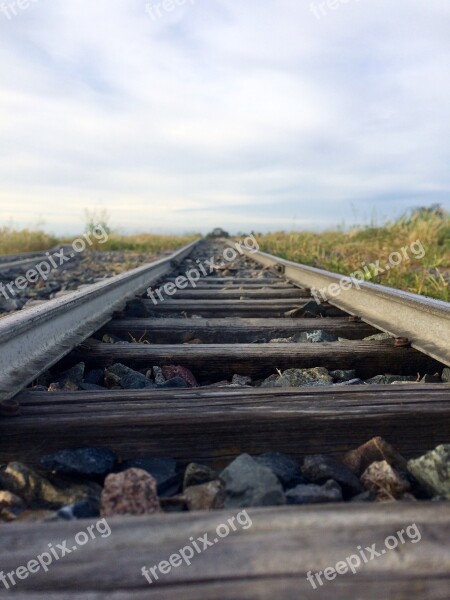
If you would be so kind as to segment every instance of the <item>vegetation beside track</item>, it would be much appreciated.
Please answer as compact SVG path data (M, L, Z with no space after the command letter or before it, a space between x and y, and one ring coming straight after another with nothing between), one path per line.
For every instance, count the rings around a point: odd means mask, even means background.
M338 229L320 233L308 232L276 232L257 236L261 250L290 260L347 275L378 260L381 265L385 264L390 254L419 240L427 253L419 261L410 251L411 261L403 260L402 263L386 272L375 275L372 269L366 280L443 300L450 302L450 214L438 207L418 209L393 222L388 222L380 226L373 225L353 228L349 230Z
M141 234L126 236L110 231L107 242L95 244L95 249L103 251L130 251L155 255L165 251L175 249L191 242L200 237L193 235L182 236L151 234ZM71 238L54 236L42 230L18 229L3 226L0 230L0 254L15 254L45 250L53 247L60 243L69 243L83 234L75 235Z

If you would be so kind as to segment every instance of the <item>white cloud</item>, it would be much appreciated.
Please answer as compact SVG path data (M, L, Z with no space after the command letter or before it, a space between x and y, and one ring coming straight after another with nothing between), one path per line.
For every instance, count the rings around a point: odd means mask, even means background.
M80 226L83 207L93 205L108 206L115 224L127 230L206 230L216 225L240 229L302 226L321 227L352 218L352 205L365 215L375 208L392 215L418 203L440 202L449 207L449 94L448 63L450 56L449 5L439 0L363 0L346 3L317 21L307 0L197 0L153 20L145 13L146 0L98 0L85 6L75 0L40 0L10 20L0 13L0 146L3 158L0 164L0 219L26 225L41 218L55 231L73 232Z

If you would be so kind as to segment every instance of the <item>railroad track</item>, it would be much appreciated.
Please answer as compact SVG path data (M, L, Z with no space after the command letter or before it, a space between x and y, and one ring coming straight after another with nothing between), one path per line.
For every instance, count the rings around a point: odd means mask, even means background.
M41 251L4 255L0 255L0 274L19 268L24 268L33 266L42 261L48 260L49 256L54 254L62 249L68 250L72 249L70 245L59 245L45 252Z
M338 276L241 247L230 261L232 243L202 241L188 246L163 259L0 321L0 464L19 462L42 473L42 457L65 449L105 447L116 453L121 461L135 461L140 457L177 460L175 479L193 462L218 472L244 453L254 457L278 451L299 459L318 454L340 460L345 454L380 435L406 459L414 459L450 440L450 388L446 366L450 365L450 305L368 284L342 286ZM343 482L345 501L325 504L282 506L280 487L273 506L246 508L252 525L233 532L186 565L170 567L149 585L141 567L157 565L200 536L228 522L244 507L227 492L224 509L209 511L186 510L200 504L178 490L159 492L163 512L145 516L108 518L112 535L88 544L75 555L21 581L12 590L17 598L36 600L155 598L211 599L290 598L406 598L447 599L450 576L449 529L450 505L444 501L431 501L432 494L410 479L413 486L402 502L352 502ZM10 572L60 541L74 538L86 522L57 520L43 523L16 522L0 526L1 571ZM406 543L358 569L313 587L306 574L323 571L356 552L357 545L383 547L384 540L414 523L421 531L420 543ZM320 305L311 298L311 288L328 289L337 284L341 292ZM195 268L200 274L193 287L178 279ZM204 276L202 268L213 254L215 269ZM325 342L306 343L313 330ZM389 339L365 339L380 332L389 332ZM14 489L31 484L19 475ZM377 379L397 383L367 385L366 381ZM23 489L32 504L38 492ZM223 488L213 501L223 505ZM0 598L12 591L1 587Z

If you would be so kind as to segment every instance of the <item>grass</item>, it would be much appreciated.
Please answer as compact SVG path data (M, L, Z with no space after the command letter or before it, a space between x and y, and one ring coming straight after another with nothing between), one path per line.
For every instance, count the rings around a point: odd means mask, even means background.
M450 214L437 207L419 209L393 222L388 222L381 226L354 227L350 230L332 230L321 233L305 232L277 232L258 236L258 241L262 250L293 261L348 275L365 265L370 270L365 279L369 281L440 299L446 301L450 301ZM387 265L389 255L394 252L402 252L403 247L408 247L409 260L403 259L401 263L382 274L374 275L374 271L369 264L379 260L381 266ZM421 243L426 255L420 260L419 244L411 246L415 242Z
M125 236L113 232L109 234L107 241L102 244L96 243L95 248L102 251L128 251L144 253L153 255L180 247L198 239L199 235L176 236L172 235L142 234ZM60 243L70 243L79 236L68 238L59 238L41 230L15 229L3 226L0 230L0 254L16 254L50 249Z
M0 227L0 254L12 254L38 251L43 250L47 250L56 245L59 241L57 237L48 234L40 230L33 230L25 229L19 230L8 227Z
M322 268L342 274L349 275L364 266L370 269L370 264L380 259L382 267L386 264L390 253L402 252L402 248L408 248L409 260L402 259L401 264L382 274L374 275L373 269L368 271L366 280L443 300L450 301L450 214L435 206L416 210L395 221L378 226L359 226L346 231L342 229L326 231L322 233L306 232L276 232L257 236L262 250L294 261ZM111 232L106 243L97 245L97 249L104 251L128 251L153 255L180 247L198 238L198 235L178 236L171 235L141 234L126 236ZM16 230L4 226L0 231L0 254L9 254L46 250L62 242L72 242L69 238L62 239L38 230ZM425 251L423 259L418 258L419 243Z
M114 233L110 233L107 241L103 244L99 245L98 249L102 251L130 251L155 254L181 247L199 238L199 235L191 235L181 236L169 235L141 234L130 236L125 236Z

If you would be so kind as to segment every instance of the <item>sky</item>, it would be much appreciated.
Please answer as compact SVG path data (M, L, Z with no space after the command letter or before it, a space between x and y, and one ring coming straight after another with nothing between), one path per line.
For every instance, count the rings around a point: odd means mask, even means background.
M438 203L450 209L450 3L446 0L97 0L0 0L0 225L27 227L38 224L57 234L76 233L83 227L83 209L108 209L112 226L123 232L204 232L220 225L231 232L324 228L396 217L412 207Z

